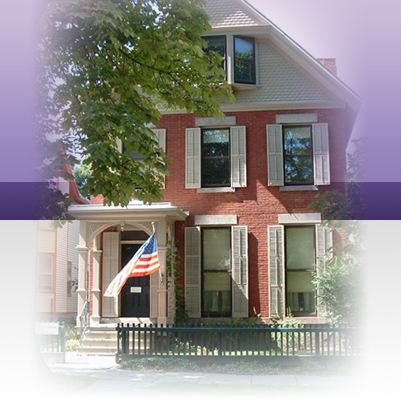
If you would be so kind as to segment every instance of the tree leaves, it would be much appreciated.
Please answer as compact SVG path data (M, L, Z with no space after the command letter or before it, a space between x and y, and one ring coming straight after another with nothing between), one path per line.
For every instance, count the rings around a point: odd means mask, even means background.
M201 8L202 0L134 0L99 0L93 3L82 0L66 0L62 2L46 1L40 34L37 64L43 81L41 96L46 97L42 120L50 113L56 122L53 128L66 144L64 154L80 154L86 157L92 168L91 176L88 180L87 187L91 195L103 194L106 204L128 204L132 194L148 203L163 197L160 191L164 175L168 173L166 166L168 158L153 139L149 124L157 125L161 116L160 106L166 110L185 109L189 112L217 117L222 115L220 108L220 100L233 100L231 89L226 82L217 57L210 57L203 52L204 42L200 36L210 29L207 15ZM126 147L147 155L147 166L119 154L116 143L118 138ZM76 138L75 144L66 138Z

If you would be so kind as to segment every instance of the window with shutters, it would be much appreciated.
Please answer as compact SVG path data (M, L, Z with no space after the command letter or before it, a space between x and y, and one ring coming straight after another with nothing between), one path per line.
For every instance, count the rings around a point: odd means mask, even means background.
M232 127L194 128L190 128L186 129L186 181L185 185L188 190L192 188L216 191L216 192L229 190L233 192L236 187L246 187L247 183L246 160L246 130L245 126L230 126Z
M269 313L271 317L283 318L289 310L295 316L308 316L319 315L316 304L316 295L315 288L312 282L312 273L322 271L327 260L331 256L329 250L332 246L332 233L330 228L319 224L313 225L276 225L268 226L268 252L269 270L268 268L270 290L269 295Z
M317 123L309 125L283 125L279 124L267 125L268 182L268 186L294 186L298 187L303 186L307 186L330 185L329 145L328 128L327 123Z
M202 187L222 187L231 185L230 170L230 129L202 129L202 140L201 151L202 155L201 159L202 181Z
M202 317L220 317L231 316L231 270L230 243L230 228L202 228Z
M312 274L315 270L316 261L315 252L315 226L285 226L285 260L286 282L286 307L295 315L301 315L315 313L316 306L315 299L316 297L314 285L312 283Z
M185 232L185 305L190 318L213 317L248 317L248 270L247 255L248 249L247 226L233 226L231 227L186 227Z
M314 183L313 176L313 156L312 149L311 126L283 126L283 139L284 161L284 185L311 185Z

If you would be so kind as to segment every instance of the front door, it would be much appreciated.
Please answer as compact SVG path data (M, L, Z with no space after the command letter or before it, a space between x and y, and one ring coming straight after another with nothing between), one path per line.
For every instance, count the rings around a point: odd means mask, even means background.
M121 291L121 317L149 317L150 313L150 276L136 277L132 277L128 279ZM121 269L127 264L141 246L141 244L131 244L127 243L122 245L121 255L122 253L121 264Z

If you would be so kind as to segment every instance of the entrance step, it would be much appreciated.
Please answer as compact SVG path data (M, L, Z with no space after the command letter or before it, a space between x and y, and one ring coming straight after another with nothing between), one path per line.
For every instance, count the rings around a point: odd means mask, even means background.
M90 328L86 330L81 341L81 345L77 349L77 353L80 355L89 355L108 356L112 356L116 354L117 350L117 331L115 330L116 326L100 325L102 326ZM135 342L136 350L138 345L138 341L136 338ZM140 349L142 352L142 347L140 344ZM132 346L130 342L130 351Z
M83 355L108 355L113 356L117 351L117 333L115 329L116 328L101 327L97 328L91 329L86 330L83 337L81 341L81 345L77 349L78 354Z

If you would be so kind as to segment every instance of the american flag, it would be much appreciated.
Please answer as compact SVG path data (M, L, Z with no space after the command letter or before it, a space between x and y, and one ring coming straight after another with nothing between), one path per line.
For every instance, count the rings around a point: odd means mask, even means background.
M120 292L128 278L136 276L146 276L160 269L160 266L157 251L155 236L154 233L139 249L127 264L111 282L107 288L104 296L109 297L116 297Z

